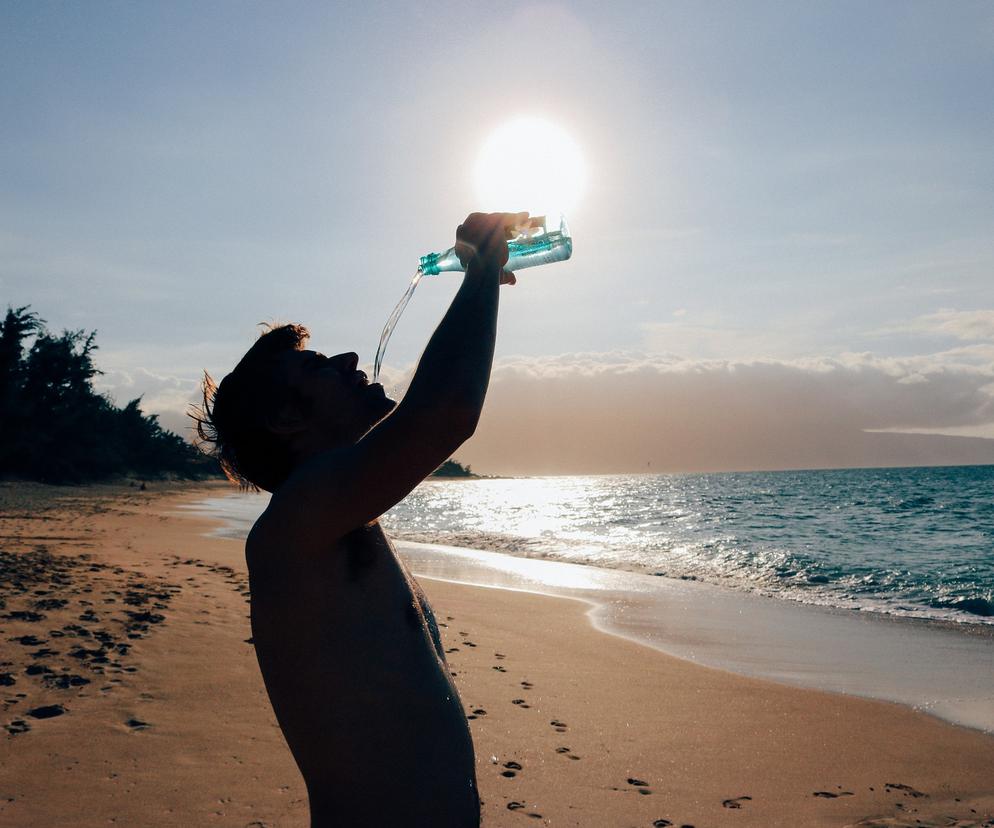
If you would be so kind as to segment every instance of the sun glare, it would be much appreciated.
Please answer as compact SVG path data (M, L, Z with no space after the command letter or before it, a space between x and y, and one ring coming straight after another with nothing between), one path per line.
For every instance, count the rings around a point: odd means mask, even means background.
M575 208L584 188L586 177L584 161L578 146L567 132L552 122L537 117L520 117L505 123L492 133L481 149L475 166L475 183L481 209L506 211L527 210L534 215L567 213Z

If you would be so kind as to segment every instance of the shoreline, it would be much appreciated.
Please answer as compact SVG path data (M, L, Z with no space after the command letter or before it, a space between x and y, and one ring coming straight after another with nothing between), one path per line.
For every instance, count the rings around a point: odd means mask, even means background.
M384 527L395 542L433 545L495 553L509 557L591 567L596 569L637 575L658 577L678 582L697 582L723 590L806 606L898 619L952 629L959 629L967 633L994 636L994 618L964 610L943 609L921 605L903 607L884 603L839 603L838 596L803 590L795 586L789 589L771 589L755 583L676 574L660 571L656 568L606 560L574 560L560 553L537 548L538 539L481 532L431 532L401 529L391 526L389 520L384 522ZM257 514L248 509L236 515L218 504L214 497L201 504L190 504L195 510L223 521L216 534L233 539L243 539ZM233 495L241 499L245 495Z
M583 826L629 825L762 826L994 826L994 738L897 705L793 687L712 669L595 630L577 600L454 584L425 578L424 587L434 607L475 745L485 827L533 824ZM7 749L0 754L0 820L28 828L72 820L77 825L133 824L307 825L304 788L270 710L249 638L243 544L205 535L218 524L178 506L205 495L200 487L187 490L23 492L25 501L51 496L50 503L13 507L0 491L3 546L31 590L7 594L6 616L28 602L47 601L46 620L2 619L3 640L34 634L46 644L7 644L15 685L5 687L4 725L17 718L30 724L29 731L2 735ZM96 632L123 629L133 613L152 613L124 656L103 647L108 663L67 659L69 645L95 651ZM56 677L69 670L92 679L89 685L60 689L24 672L31 664L46 664ZM30 565L42 547L63 570L61 577ZM66 714L34 720L25 708L59 703ZM54 652L35 658L37 646Z
M541 560L522 559L484 551L399 541L397 545L416 575L469 585L513 589L555 597L579 598L588 604L587 620L594 629L692 663L792 686L897 703L955 724L994 734L994 636L986 631L967 632L954 625L795 603L731 590L704 583L675 581L627 572Z
M652 576L648 573L445 544L410 541L401 536L394 542L415 575L468 585L501 587L556 597L578 598L588 603L587 621L594 629L697 664L785 684L899 703L952 723L994 734L994 626L831 607L745 591L713 583ZM245 537L241 526L209 499L205 504L191 503L188 510L223 520L215 534L232 540Z
M585 566L643 576L659 577L674 581L697 582L721 589L800 605L895 619L953 629L960 629L965 632L994 636L994 618L961 610L953 612L919 606L902 611L886 604L874 605L832 603L828 596L797 590L774 590L755 585L747 586L739 582L706 579L702 577L673 575L648 566L643 567L621 563L613 566L607 561L573 560L554 552L528 550L529 539L479 533L435 533L387 529L394 542L423 544L491 552L512 557Z

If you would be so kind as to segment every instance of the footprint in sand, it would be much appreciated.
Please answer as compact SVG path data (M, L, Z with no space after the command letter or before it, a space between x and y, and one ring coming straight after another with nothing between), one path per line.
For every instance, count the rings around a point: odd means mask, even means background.
M813 796L821 798L836 798L846 796L854 796L853 792L847 791L834 792L824 791L813 792Z
M741 797L727 799L722 802L722 807L729 809L741 809L743 801L751 801L752 797L750 796L739 796Z
M555 728L557 732L565 732L567 729L567 724L560 721L558 719L550 721L550 725Z
M524 809L527 805L523 802L515 801L509 801L506 806L508 810L515 811ZM536 812L528 812L524 815L534 819L543 819L542 815Z
M527 681L522 681L521 683L520 681L520 686L525 689L532 689L534 686L531 682Z
M673 826L675 824L673 822L667 819L658 819L654 820L652 824L653 828L669 828L669 826Z
M652 792L648 785L649 783L644 780L632 777L627 779L628 784L636 788L636 789L640 795L650 795Z
M69 711L60 704L49 705L41 706L28 711L27 715L37 719L46 719L60 716Z
M503 764L505 770L500 774L507 778L512 778L516 776L517 772L522 770L522 765L515 761L509 761Z
M143 730L152 726L148 723L133 717L128 720L125 723L128 727L134 730Z
M494 652L494 657L499 660L504 660L502 659L506 658L505 654Z
M4 726L7 731L12 735L18 735L29 731L31 727L28 723L23 720L17 719Z
M38 638L37 636L31 635L25 635L21 636L17 636L7 639L10 641L18 643L25 646L35 646L47 643L46 640Z
M54 675L51 674L43 676L42 680L44 685L49 688L56 689L69 689L86 685L92 682L90 679L74 674L70 674Z
M928 797L928 794L917 790L908 785L899 783L884 783L885 792L899 791L913 798L917 798Z
M499 672L506 672L506 668L502 666L493 666L492 669Z
M27 622L38 622L45 619L47 617L42 614L29 611L13 611L7 613L3 618L11 620L19 620Z

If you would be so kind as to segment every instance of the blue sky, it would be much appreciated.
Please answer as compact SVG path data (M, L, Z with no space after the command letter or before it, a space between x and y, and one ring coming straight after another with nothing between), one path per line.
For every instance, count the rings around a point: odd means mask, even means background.
M0 21L0 287L6 303L31 304L54 327L97 328L104 387L120 401L140 393L168 424L176 424L201 367L222 375L250 343L257 321L276 318L308 323L320 351L356 350L370 363L381 327L422 253L450 245L455 224L476 205L471 166L487 135L515 114L540 115L568 130L583 151L590 176L585 198L569 217L577 251L569 263L522 273L518 287L504 293L497 361L510 372L532 358L537 392L548 372L573 371L580 387L598 364L625 365L659 390L677 364L719 374L759 362L792 372L839 370L840 407L867 405L864 427L994 435L994 6L989 3L511 3L385 4L3 4ZM421 286L391 345L388 361L397 373L414 362L459 280L443 276ZM912 416L875 401L849 400L853 372L879 372L878 397L893 401L893 383L933 385L936 396ZM964 385L953 393L936 379L952 375Z

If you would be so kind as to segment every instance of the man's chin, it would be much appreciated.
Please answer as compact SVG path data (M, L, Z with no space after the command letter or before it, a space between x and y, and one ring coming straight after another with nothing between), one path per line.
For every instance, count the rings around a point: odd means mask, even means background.
M375 418L375 422L378 422L392 412L397 405L396 401L388 397L384 393L382 397L374 401L373 408Z

